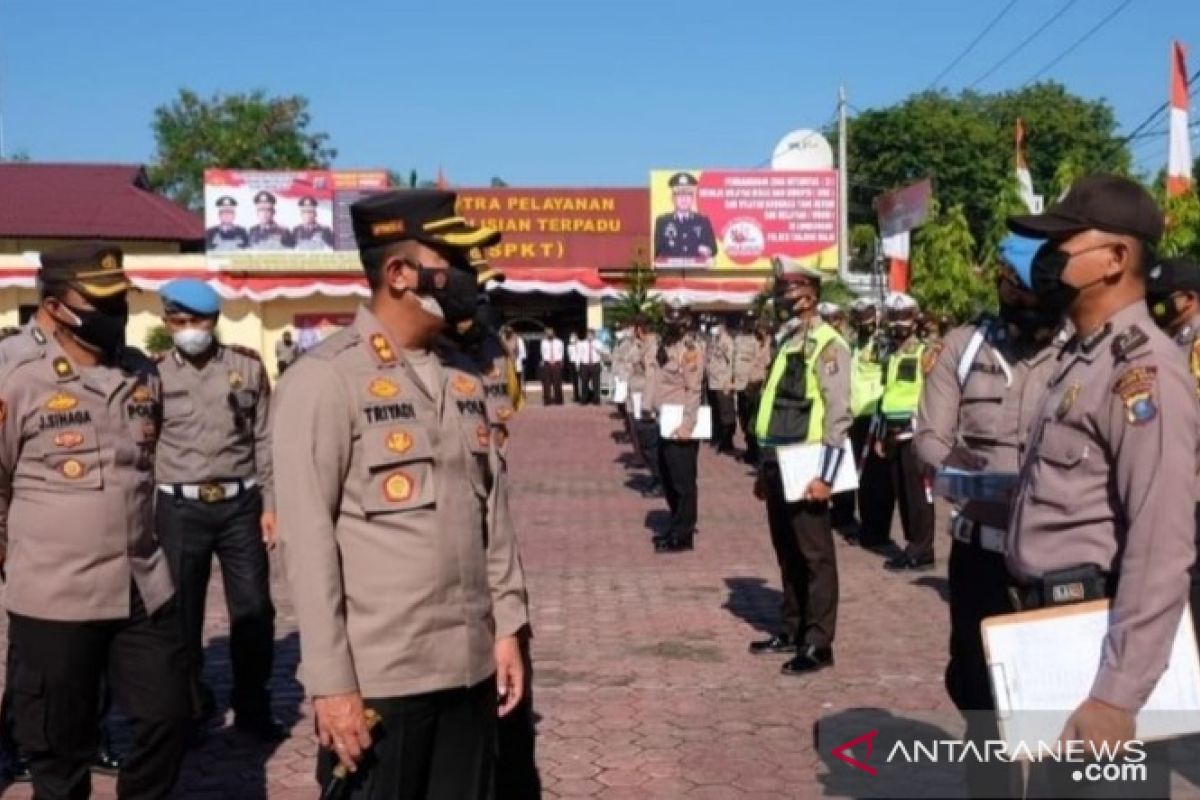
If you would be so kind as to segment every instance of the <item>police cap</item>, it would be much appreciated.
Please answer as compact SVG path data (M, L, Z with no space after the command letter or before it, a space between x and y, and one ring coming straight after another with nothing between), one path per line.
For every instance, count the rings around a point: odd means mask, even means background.
M277 201L275 195L268 191L264 190L255 194L253 201L255 205L266 205L275 206Z
M1137 182L1119 176L1096 174L1079 178L1060 200L1038 215L1013 216L1008 218L1008 228L1014 232L1031 238L1061 240L1087 230L1097 230L1115 234L1131 236L1149 244L1156 244L1162 235L1164 227L1164 215L1150 194Z
M232 209L236 208L238 204L235 198L229 195L225 195L218 198L215 202L215 206L220 209Z
M305 195L299 199L298 204L300 208L310 208L315 209L318 207L318 203L314 197Z
M501 240L500 232L489 228L471 225L455 212L456 196L454 192L435 189L408 189L382 192L355 202L350 210L354 233L358 247L362 250L396 242L412 240L436 247L446 247L463 250L493 246Z
M67 284L89 298L101 300L116 296L129 290L131 285L123 269L123 251L117 245L96 241L88 241L69 244L41 253L38 280L44 286Z
M686 172L677 172L670 177L668 181L668 186L673 190L694 190L698 185L698 181L694 175Z
M1147 293L1151 295L1167 295L1177 292L1194 292L1200 295L1200 264L1181 258L1164 259L1149 270L1147 276Z
M183 312L205 317L218 315L220 311L220 299L215 290L204 281L190 278L172 280L159 289L165 313Z

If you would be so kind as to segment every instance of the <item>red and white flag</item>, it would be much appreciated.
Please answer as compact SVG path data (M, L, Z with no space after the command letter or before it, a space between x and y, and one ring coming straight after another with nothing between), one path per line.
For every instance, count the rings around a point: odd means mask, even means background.
M1028 167L1025 152L1025 144L1026 134L1022 119L1018 117L1015 126L1015 172L1019 187L1019 193L1029 213L1042 213L1042 198L1034 193L1031 173Z
M1186 49L1182 43L1176 41L1172 44L1171 67L1171 89L1169 135L1169 149L1167 173L1167 196L1177 196L1190 190L1192 183L1192 159L1189 135L1189 95L1186 65Z
M911 240L910 231L904 231L895 235L883 237L881 241L883 255L889 262L888 286L890 291L901 292L907 292L910 284L909 262L910 258L910 244Z

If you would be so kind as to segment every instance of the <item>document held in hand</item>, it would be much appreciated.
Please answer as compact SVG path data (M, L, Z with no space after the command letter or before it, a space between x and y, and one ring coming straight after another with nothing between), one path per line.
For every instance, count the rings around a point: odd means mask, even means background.
M664 404L660 409L659 414L660 434L662 438L674 438L675 433L682 423L684 406L676 404ZM689 438L693 440L707 440L712 438L712 425L711 406L700 406L698 412L695 426Z
M1087 698L1101 662L1102 647L1109 623L1111 601L1106 599L990 617L981 626L1001 736L1010 751L1038 753L1038 742L1053 743L1059 738L1070 714ZM1167 667L1137 718L1136 738L1143 740L1170 738L1200 732L1200 660L1189 610L1185 607L1171 649Z
M821 474L821 457L824 446L820 443L779 446L776 451L782 478L785 501L796 502L802 499L807 488L812 480ZM839 470L832 487L832 494L857 490L859 485L852 444L848 437L842 447L843 455Z

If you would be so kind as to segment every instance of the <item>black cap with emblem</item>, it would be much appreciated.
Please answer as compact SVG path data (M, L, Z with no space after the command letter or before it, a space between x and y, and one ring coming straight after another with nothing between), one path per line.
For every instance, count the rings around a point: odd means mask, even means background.
M1164 227L1164 215L1150 194L1137 182L1118 176L1098 174L1083 177L1074 182L1064 196L1041 214L1008 217L1008 227L1013 232L1030 238L1061 240L1088 230L1096 230L1131 236L1151 245L1157 244L1162 235Z
M104 300L127 292L132 287L123 269L123 253L120 247L112 244L98 241L75 242L40 254L41 268L38 274L39 284L45 288L68 285L92 300Z
M1147 277L1147 295L1168 295L1175 292L1194 292L1200 295L1200 265L1183 258L1169 258L1161 261L1149 270Z
M387 244L409 240L418 241L431 246L469 251L473 248L489 247L499 242L501 237L499 231L470 224L466 219L456 214L456 193L448 191L429 189L384 191L356 202L350 208L355 238L360 251Z

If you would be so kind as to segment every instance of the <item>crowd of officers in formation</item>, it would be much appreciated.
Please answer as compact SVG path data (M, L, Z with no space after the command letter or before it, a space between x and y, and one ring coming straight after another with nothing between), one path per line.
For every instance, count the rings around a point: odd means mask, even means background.
M40 305L29 324L0 340L0 529L9 629L4 725L41 798L87 797L109 694L130 719L132 738L116 779L121 798L169 797L188 743L207 728L217 707L203 680L203 612L212 557L220 558L230 619L235 727L271 743L284 736L268 697L274 634L267 551L281 546L300 632L301 680L311 698L321 747L316 772L329 797L538 797L533 751L527 596L507 494L508 423L522 403L515 336L497 337L485 292L498 276L479 257L500 235L456 217L450 191L386 192L353 204L351 216L371 297L348 326L299 357L289 344L279 352L287 367L274 398L258 354L218 341L219 299L205 283L184 280L163 287L163 311L175 348L153 361L124 344L129 288L118 247L84 242L41 254ZM1011 218L997 278L1000 309L953 330L923 331L916 301L899 293L852 304L847 320L820 302L821 274L782 259L775 264L772 326L754 317L701 334L685 304L668 305L661 335L640 319L620 331L611 357L633 443L660 481L672 515L654 547L666 554L693 548L697 522L697 453L707 405L715 449L730 454L740 426L767 515L784 587L781 628L749 651L790 656L782 672L803 675L832 665L838 602L835 526L854 544L886 544L894 505L898 505L907 546L885 563L893 571L927 570L934 562L933 472L947 467L1012 479L1012 492L957 501L951 518L949 695L965 713L994 708L978 626L989 615L1108 597L1113 610L1097 675L1063 735L1094 744L1135 738L1135 717L1162 674L1194 579L1200 405L1200 266L1156 258L1163 214L1137 183L1090 175L1041 215ZM798 498L785 493L779 454L790 444L815 447L817 467ZM1082 786L1049 768L1030 779L1030 792L1066 795ZM991 792L1016 775L976 764L968 771L973 793ZM858 524L852 497L831 491L841 469L859 469ZM969 715L968 736L995 739L994 719Z
M1200 368L1200 266L1156 255L1165 219L1152 198L1132 181L1100 175L1082 178L1044 214L1011 218L996 277L1000 308L952 330L948 320L922 321L916 301L900 293L853 302L848 313L820 301L820 274L777 259L772 302L778 325L747 315L734 336L720 323L702 335L684 305L669 306L661 337L640 320L620 336L613 371L630 385L625 411L636 450L655 468L671 510L670 524L654 541L659 552L691 549L697 521L695 426L704 403L711 409L713 447L731 453L735 420L743 430L747 462L757 465L756 494L765 503L784 588L781 627L774 636L750 644L752 654L790 654L782 672L803 675L832 665L839 590L833 532L862 547L887 547L893 508L898 504L906 546L883 565L896 572L927 570L935 563L935 474L942 469L963 470L1001 488L951 497L949 576L950 643L945 682L950 697L965 714L972 740L998 739L979 624L989 616L1108 597L1113 609L1096 678L1068 720L1063 738L1094 746L1135 739L1135 717L1162 675L1186 604L1200 607L1196 562ZM1040 765L1029 774L977 762L967 769L971 792L1063 796L1099 790L1066 770ZM796 443L820 447L819 469L800 498L785 498L778 449ZM1169 774L1161 746L1151 746L1151 790L1165 793ZM830 492L843 462L860 473L858 494ZM673 433L654 421L669 404L683 406L682 423Z

